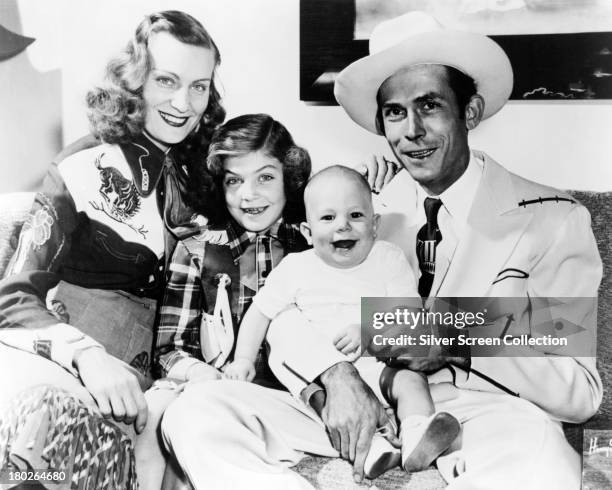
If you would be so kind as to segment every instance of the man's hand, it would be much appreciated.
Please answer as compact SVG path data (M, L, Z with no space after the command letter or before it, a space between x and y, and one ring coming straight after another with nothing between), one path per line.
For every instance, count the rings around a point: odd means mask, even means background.
M228 365L224 372L225 377L229 379L244 381L252 381L256 373L254 364L251 360L244 358L236 358L232 363Z
M398 369L405 369L422 372L427 374L435 372L446 366L448 363L463 368L469 368L470 363L468 358L458 357L435 355L437 356L423 357L418 357L400 356L391 360L388 364L391 367Z
M129 371L119 360L107 353L104 349L93 347L77 352L74 362L84 386L90 393L95 400L103 416L107 418L112 416L115 420L129 424L134 422L136 433L141 433L146 425L148 413L148 407L136 376Z
M351 324L342 329L334 338L333 342L336 349L348 357L350 362L352 362L359 358L361 354L361 325L357 324Z
M456 351L455 347L448 348L444 346L391 346L377 347L370 342L367 347L369 353L376 356L378 360L386 362L391 367L398 369L406 369L421 372L428 374L435 372L450 364L463 369L469 369L471 362L469 355L469 349L467 349L468 357L460 357L452 354L462 353ZM406 325L392 325L385 330L385 335L389 337L399 337L406 332ZM364 339L367 343L370 339Z
M364 163L355 168L356 170L366 177L371 188L374 193L379 193L393 178L400 169L399 165L392 161L388 160L383 155L371 155Z
M364 462L369 451L373 435L378 427L383 427L390 423L383 407L370 388L365 384L352 364L344 362L333 366L323 373L320 378L327 395L326 401L322 414L322 418L327 428L333 447L340 453L343 458L352 462L354 478L356 482L362 481L364 473Z

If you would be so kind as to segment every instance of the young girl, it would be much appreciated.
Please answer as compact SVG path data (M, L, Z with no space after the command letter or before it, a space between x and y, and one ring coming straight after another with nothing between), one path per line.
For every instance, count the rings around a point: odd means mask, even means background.
M304 250L307 246L299 231L299 223L304 220L303 189L312 169L307 151L296 145L284 126L266 114L242 115L228 121L215 132L211 142L207 164L214 179L219 200L217 216L212 217L199 235L179 242L170 262L168 280L161 308L155 353L155 366L159 375L185 381L220 378L220 369L231 356L235 332L254 295L263 284L268 274L287 253ZM257 379L266 384L276 384L265 362L258 362ZM201 344L201 331L205 340Z

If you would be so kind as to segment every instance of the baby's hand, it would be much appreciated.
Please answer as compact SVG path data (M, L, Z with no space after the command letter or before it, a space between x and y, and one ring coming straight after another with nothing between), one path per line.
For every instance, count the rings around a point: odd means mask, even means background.
M242 358L237 358L223 370L226 378L235 380L246 381L252 381L255 375L255 368L254 363L250 359Z
M348 357L350 362L352 362L359 358L361 354L361 326L358 324L353 324L345 327L333 340L334 345L336 349Z
M221 373L217 369L210 365L203 362L199 362L190 367L187 373L187 381L196 381L215 380L221 378Z

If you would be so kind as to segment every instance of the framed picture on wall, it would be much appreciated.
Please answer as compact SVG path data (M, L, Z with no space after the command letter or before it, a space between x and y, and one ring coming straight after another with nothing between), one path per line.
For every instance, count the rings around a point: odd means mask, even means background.
M424 10L438 18L443 25L458 29L484 33L493 38L508 53L515 75L514 88L510 98L516 100L541 100L612 99L612 1L603 0L300 0L300 95L302 100L313 103L334 104L333 85L336 76L348 64L368 54L368 40L373 28L380 22L413 10Z

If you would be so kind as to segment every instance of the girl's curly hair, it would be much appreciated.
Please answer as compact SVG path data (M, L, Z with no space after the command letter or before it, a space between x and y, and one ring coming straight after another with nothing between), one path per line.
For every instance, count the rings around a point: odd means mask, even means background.
M279 161L283 166L284 189L286 198L283 217L286 223L299 223L305 220L305 212L303 199L304 189L311 172L311 161L308 152L303 148L296 145L290 133L282 124L266 114L247 114L229 120L215 131L211 140L207 161L207 168L214 181L217 204L213 222L218 225L223 224L229 217L223 191L224 162L227 157L241 156L253 152L262 151L267 155Z
M176 160L186 166L192 179L186 197L187 202L196 210L206 214L209 207L210 195L214 193L210 176L201 170L212 134L216 127L225 119L225 111L221 104L221 97L215 85L216 69L221 60L219 51L212 38L199 21L184 12L171 10L154 13L146 16L136 29L135 34L121 53L107 64L104 84L89 91L86 97L88 116L93 134L108 143L126 143L142 133L145 121L145 105L143 97L143 88L152 65L148 45L151 35L160 32L167 32L183 43L209 49L215 54L215 70L210 86L210 95L208 105L198 129L190 134L180 143L173 146L173 155Z

